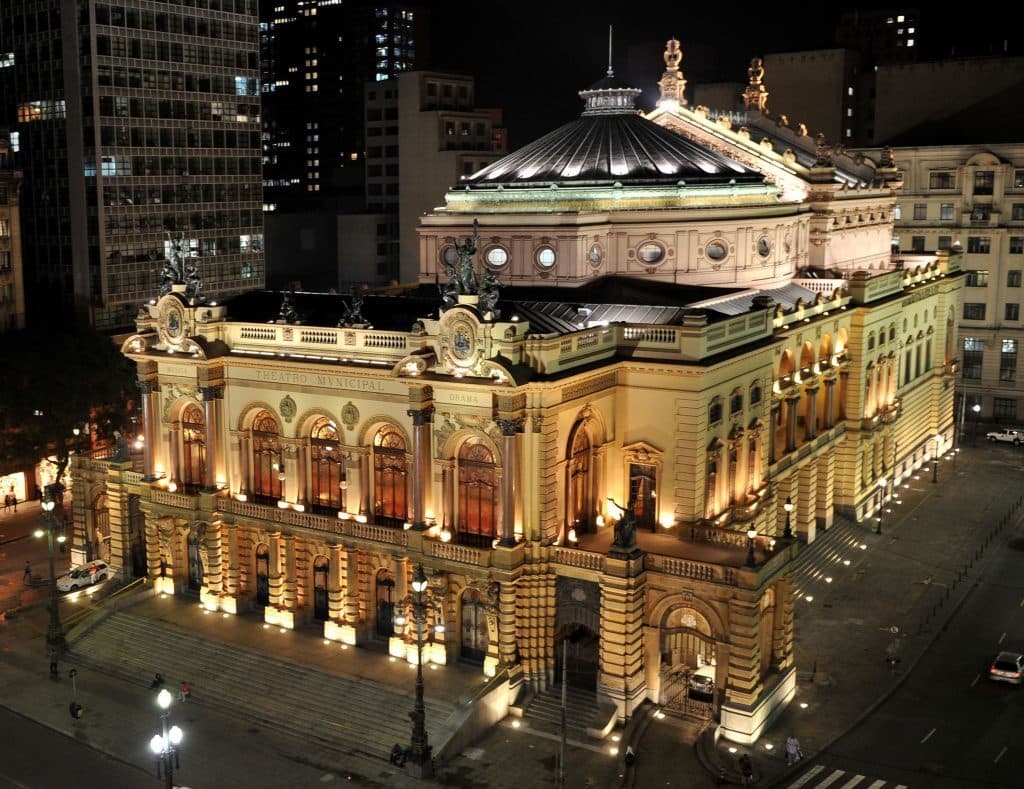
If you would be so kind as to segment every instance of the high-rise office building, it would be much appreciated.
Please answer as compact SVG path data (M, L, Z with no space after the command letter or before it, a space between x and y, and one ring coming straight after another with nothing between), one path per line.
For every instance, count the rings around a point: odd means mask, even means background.
M260 38L263 86L263 166L266 210L287 212L334 202L342 209L363 210L364 110L364 82L383 81L419 67L425 53L427 14L418 6L400 3L341 2L337 0L260 0Z
M259 39L256 0L183 0L173 3L120 0L82 4L66 0L5 0L0 6L0 118L10 122L19 144L15 162L25 171L22 212L29 323L60 313L88 320L101 330L130 325L141 298L152 292L173 237L184 237L189 256L197 257L206 297L220 297L264 285L260 154Z
M24 287L21 251L20 213L20 191L22 174L13 168L10 136L8 130L0 128L0 333L10 329L23 328L25 320L24 307Z

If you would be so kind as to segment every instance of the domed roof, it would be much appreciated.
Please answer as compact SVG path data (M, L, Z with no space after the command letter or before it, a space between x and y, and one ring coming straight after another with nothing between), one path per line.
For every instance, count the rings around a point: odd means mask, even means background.
M624 185L693 183L697 184L762 183L765 176L721 154L706 148L643 117L635 107L635 99L642 91L625 85L610 74L579 94L586 102L581 118L562 126L472 175L463 182L476 187L491 185L523 185L620 183Z

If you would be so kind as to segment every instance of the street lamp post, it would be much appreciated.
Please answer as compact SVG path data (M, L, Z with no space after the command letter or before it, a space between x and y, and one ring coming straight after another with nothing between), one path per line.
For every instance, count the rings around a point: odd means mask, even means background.
M933 484L937 484L938 480L938 466L940 445L942 437L941 434L936 434L935 439L935 452L933 456L933 473L932 480Z
M38 538L47 537L50 582L49 623L47 634L47 649L50 660L51 672L55 672L57 660L66 650L65 634L60 620L55 565L55 542L63 544L66 538L63 534L56 534L58 526L52 513L56 503L47 491L41 503L43 528L35 529L34 536Z
M74 437L75 450L76 454L80 454L80 436L81 430L79 426L75 426L72 430Z
M885 493L888 482L883 467L883 474L878 480L879 495L880 500L876 522L875 534L882 535L882 521L885 504Z
M755 547L755 541L757 536L757 532L755 528L751 527L747 532L748 541L748 552L746 560L746 567L757 567L756 560L754 551Z
M161 778L161 766L166 789L173 789L173 771L180 766L178 760L178 747L183 737L183 731L177 726L168 727L168 718L172 697L170 692L164 687L157 696L157 703L161 710L162 735L158 734L153 736L150 742L150 748L158 758L157 779Z
M973 421L972 438L972 446L976 446L977 442L978 426L979 417L981 410L981 403L975 403L970 407L974 415Z
M412 732L407 761L407 769L410 774L421 779L431 778L433 774L431 751L425 727L424 686L423 677L423 630L426 618L426 608L425 593L428 583L422 564L418 564L413 574L412 584L413 592L412 606L416 628L417 660L417 671L415 701L414 709L409 715L412 722Z
M791 527L791 514L794 507L790 496L787 499L783 506L786 513L786 518L784 532L783 536L788 539L792 538L793 535Z

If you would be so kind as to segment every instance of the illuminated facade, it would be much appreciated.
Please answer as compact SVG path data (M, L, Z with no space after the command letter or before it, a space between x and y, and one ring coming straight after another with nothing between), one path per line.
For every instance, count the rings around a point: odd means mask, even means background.
M22 173L14 168L10 137L6 130L0 130L0 334L8 330L25 328L24 277L21 248L20 196Z
M29 322L72 314L105 330L130 327L138 308L159 282L159 261L166 257L166 232L184 232L194 256L200 257L207 295L220 297L263 286L263 260L257 0L220 0L198 9L198 3L155 6L142 0L115 0L77 5L48 0L11 0L0 4L0 107L10 118L21 145L15 161L24 172L22 215Z
M609 719L627 720L645 700L678 708L694 672L710 677L715 687L704 710L730 739L751 743L795 692L793 557L840 513L866 520L879 507L879 480L903 476L951 444L953 355L960 258L945 252L893 260L889 246L899 176L889 163L850 158L751 111L749 127L683 106L666 78L661 106L646 119L632 109L636 92L609 76L584 92L581 118L472 175L421 221L421 286L404 297L368 295L358 304L333 295L252 293L223 306L190 307L174 292L149 306L123 351L138 364L146 442L144 467L93 460L76 465L75 542L90 530L90 501L103 494L110 503L111 562L129 568L134 543L159 591L196 595L207 608L233 612L259 607L266 622L285 627L322 627L323 637L357 644L382 638L393 655L408 655L411 633L394 622L407 603L413 567L424 564L444 634L430 633L431 661L470 660L505 683L506 702L555 684L563 648L573 642L575 676L607 703Z

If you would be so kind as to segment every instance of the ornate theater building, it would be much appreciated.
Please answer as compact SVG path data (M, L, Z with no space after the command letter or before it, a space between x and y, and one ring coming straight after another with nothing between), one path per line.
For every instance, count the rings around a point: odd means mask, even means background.
M509 703L561 681L564 656L572 683L590 689L621 722L647 700L671 709L701 676L711 715L728 738L749 743L795 692L793 558L838 516L871 523L890 483L952 446L955 318L961 283L957 253L897 255L891 247L899 170L894 161L853 158L766 110L760 68L753 64L745 114L686 107L677 41L671 41L658 109L645 116L633 107L638 92L609 75L582 93L581 117L463 180L420 222L420 283L403 295L253 292L221 304L205 301L186 261L169 261L163 295L144 306L122 351L137 364L144 428L144 461L80 459L75 464L75 548L83 557L99 538L126 577L147 575L158 589L224 612L261 611L265 623L321 630L327 639L380 646L415 660L414 632L403 623L413 568L423 565L434 604L426 660L470 662L505 687Z

